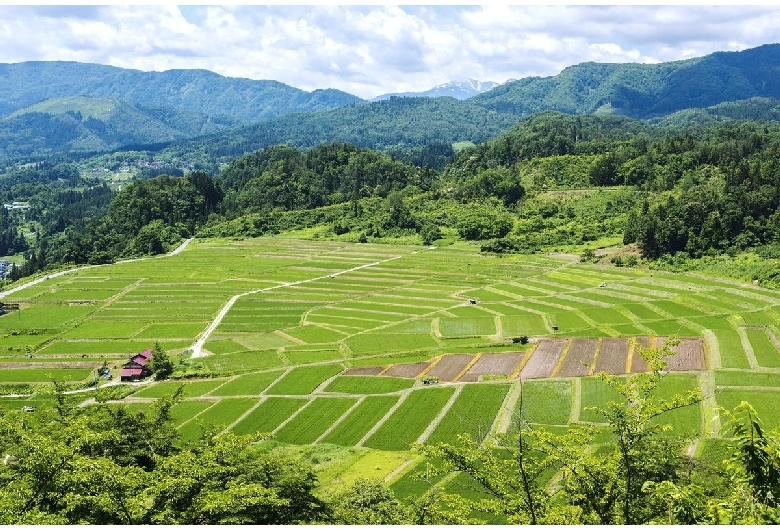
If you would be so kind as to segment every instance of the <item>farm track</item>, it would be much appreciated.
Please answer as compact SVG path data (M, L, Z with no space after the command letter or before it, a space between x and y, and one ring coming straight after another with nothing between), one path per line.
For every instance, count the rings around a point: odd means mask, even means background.
M439 414L433 419L429 425L423 432L417 440L417 443L424 443L436 429L444 417L451 408L462 391L465 385L461 384L457 386L455 391L446 404L442 408Z
M399 399L387 412L361 439L355 446L358 447L363 447L363 444L371 438L379 429L395 412L411 394L412 389L408 389L401 392L401 396Z
M350 272L374 266L401 258L402 256L397 255L392 257L379 261L324 275L319 277L291 282L285 282L278 285L250 291L235 295L226 303L212 322L191 347L191 358L196 358L206 356L203 347L206 341L218 326L235 303L237 301L244 296L266 292L286 287L303 284L336 276Z

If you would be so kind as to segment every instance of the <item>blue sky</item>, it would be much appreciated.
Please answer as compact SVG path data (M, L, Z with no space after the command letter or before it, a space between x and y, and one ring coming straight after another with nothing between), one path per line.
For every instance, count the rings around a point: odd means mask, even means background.
M365 98L393 92L421 91L448 81L470 78L498 82L532 76L551 76L571 65L588 61L655 63L692 58L718 51L735 51L780 41L780 8L768 5L737 6L609 5L490 5L475 6L459 5L306 5L173 6L169 5L122 6L62 5L34 6L0 6L0 64L36 60L64 60L105 64L148 71L188 68L204 68L226 76L277 80L305 90L337 88Z

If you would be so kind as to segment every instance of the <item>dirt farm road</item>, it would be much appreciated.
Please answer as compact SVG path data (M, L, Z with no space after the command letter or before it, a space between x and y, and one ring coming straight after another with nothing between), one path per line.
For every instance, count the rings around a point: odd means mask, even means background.
M278 289L295 285L298 285L340 275L361 269L371 267L397 259L403 256L394 256L394 257L379 261L363 265L313 278L291 282L287 282L277 285L247 292L236 295L231 298L220 311L213 321L209 325L191 347L191 358L203 357L207 355L203 350L203 346L210 336L218 326L237 300L244 296Z
M104 265L87 265L52 273L15 287L6 291L0 292L0 299L19 291L47 280L68 274L92 268L106 266ZM194 238L188 238L174 250L163 256L173 256L181 252ZM124 263L156 258L161 256L152 256L150 257L129 259L116 262L114 263Z

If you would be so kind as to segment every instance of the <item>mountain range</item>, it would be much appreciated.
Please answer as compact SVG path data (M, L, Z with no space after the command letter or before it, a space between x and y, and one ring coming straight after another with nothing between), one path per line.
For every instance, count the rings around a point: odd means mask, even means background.
M323 142L340 141L386 150L418 147L433 143L480 142L503 131L520 118L550 109L571 114L617 114L654 123L675 123L680 120L713 121L751 115L753 119L776 119L780 85L780 44L770 44L739 52L718 52L699 58L656 64L610 64L589 62L568 67L556 76L523 78L487 89L490 84L473 81L450 83L405 98L394 94L373 103L334 89L306 92L279 82L229 78L204 70L174 70L163 72L145 72L100 65L69 62L32 62L0 65L0 158L39 156L67 151L102 152L123 148L184 142L177 149L187 149L193 138L204 138L207 148L235 156L279 142L310 148ZM485 90L464 100L467 94Z
M443 97L448 96L460 100L464 100L492 89L500 85L494 82L484 82L469 78L464 81L453 81L443 84L438 85L426 91L420 92L410 92L386 94L372 98L370 101L380 101L388 99L394 96L403 97Z

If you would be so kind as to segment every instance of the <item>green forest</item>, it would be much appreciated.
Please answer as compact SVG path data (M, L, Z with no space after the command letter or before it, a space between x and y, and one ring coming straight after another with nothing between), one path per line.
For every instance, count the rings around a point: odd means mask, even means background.
M662 267L690 267L747 253L755 256L753 268L733 271L768 285L777 285L778 274L759 265L780 256L779 167L780 129L775 123L738 120L674 131L624 117L570 115L547 111L524 119L491 140L455 151L446 144L434 143L424 148L386 153L344 143L325 143L306 151L289 145L272 146L231 161L217 175L195 170L183 178L163 174L125 183L118 191L99 178L80 171L78 162L44 162L6 170L0 178L0 196L6 205L19 200L31 205L25 214L10 210L0 217L4 255L27 251L31 257L15 270L12 279L68 264L107 263L122 258L168 252L186 237L248 237L292 231L323 239L441 244L458 239L480 241L483 251L496 253L568 251L590 258L597 248L627 249L628 263Z

